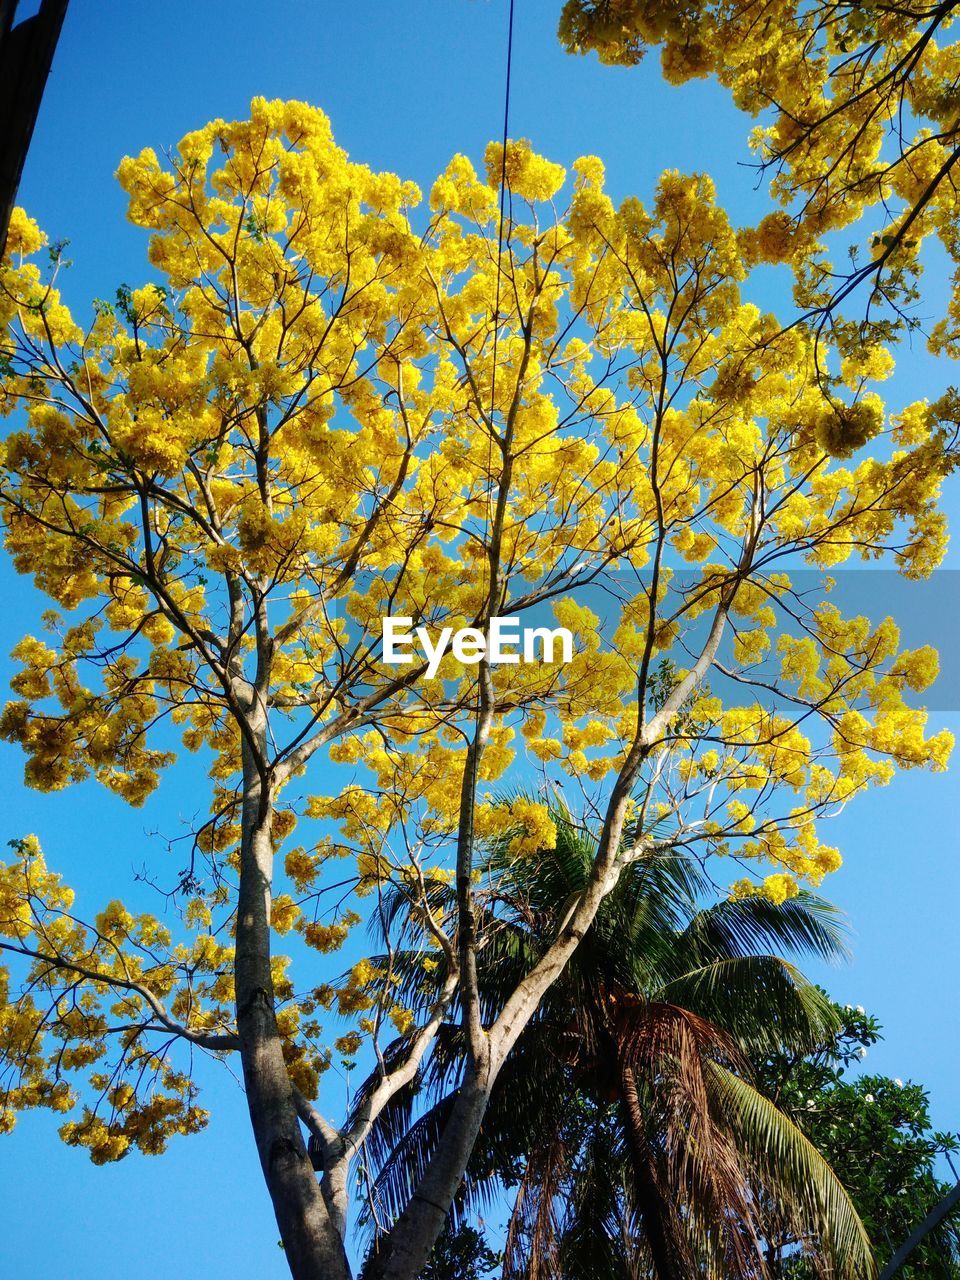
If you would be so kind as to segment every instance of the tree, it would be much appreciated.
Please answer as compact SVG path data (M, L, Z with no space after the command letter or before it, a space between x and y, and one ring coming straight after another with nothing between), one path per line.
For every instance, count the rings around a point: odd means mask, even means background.
M581 945L517 1042L492 1095L479 1142L468 1165L462 1209L504 1187L515 1187L502 1275L524 1279L717 1276L725 1279L766 1277L770 1234L789 1222L819 1275L860 1277L873 1273L871 1246L839 1180L798 1127L755 1089L749 1058L770 1049L785 1060L833 1038L841 1024L827 998L778 953L785 949L835 958L846 952L837 911L807 893L776 905L759 896L702 907L709 883L690 859L666 849L634 862L603 901ZM482 865L478 904L487 919L487 943L478 956L479 989L488 1020L542 955L572 895L582 890L593 862L595 842L564 806L550 807L557 843L518 862L509 854L510 832L497 843ZM395 1096L374 1127L369 1148L375 1165L367 1218L386 1232L431 1153L452 1103L464 1042L454 1031L442 1039L428 1071ZM416 946L395 956L402 998L412 1009L428 1008L445 976L442 965L426 971ZM437 908L453 892L438 891Z
M849 346L829 392L815 374L811 335L782 327L741 298L745 256L705 177L664 174L649 212L637 199L612 207L598 159L577 162L572 180L521 142L488 149L486 179L456 156L422 208L415 186L348 161L316 108L255 100L248 122L212 121L162 161L150 149L119 166L132 220L149 231L154 281L95 303L89 323L77 324L60 294L60 260L25 213L15 214L1 284L3 410L17 416L6 444L0 495L13 564L51 598L46 637L26 636L0 734L24 747L28 785L51 790L90 776L134 805L148 799L181 742L207 769L210 806L175 889L177 928L115 900L87 924L71 914L71 893L26 836L3 871L5 1125L27 1105L77 1112L60 1133L104 1162L201 1126L194 1055L238 1055L254 1137L293 1276L345 1277L349 1172L382 1107L414 1077L450 1018L463 1025L468 1064L436 1155L365 1274L414 1277L441 1229L504 1062L626 865L648 851L651 820L671 812L676 847L740 859L734 895L784 898L839 864L816 824L901 767L943 767L951 745L908 700L937 674L932 650L901 651L895 622L845 618L828 600L827 567L888 552L907 577L928 574L944 551L938 491L954 460L955 407L914 405L889 420L866 379L887 366L883 351ZM487 796L522 748L546 778L579 779L599 834L592 871L540 961L486 1024L477 989L476 841L522 826L511 852L520 859L555 838L546 804L502 805ZM384 987L366 958L335 988L327 955L380 906L386 884L400 884L447 966L447 981L425 1020L370 993ZM495 617L537 619L550 607L578 651L499 665L480 651ZM373 1068L365 1106L341 1129L314 1104L332 1050L354 1057L365 1043ZM381 647L384 615L467 631L442 658L393 665ZM436 880L456 884L455 917L434 920L427 905ZM407 1039L400 1060L385 1061L379 1044L389 1022ZM355 1022L333 1047L323 1011L334 1006ZM611 601L603 629L583 599L591 582ZM305 1149L303 1125L322 1149L319 1183Z
M921 1085L874 1074L847 1075L851 1066L859 1066L871 1046L881 1039L879 1023L860 1007L834 1005L840 1022L838 1030L821 1041L814 1051L799 1057L778 1052L760 1066L760 1086L791 1115L841 1175L873 1241L881 1266L950 1190L937 1172L937 1160L958 1150L957 1136L936 1131L930 1120L928 1095ZM960 1274L960 1245L955 1214L920 1244L898 1275L904 1279L955 1280ZM786 1269L783 1275L802 1277L802 1269Z
M753 252L761 262L790 262L798 273L798 298L802 306L827 317L860 285L867 285L866 318L887 334L905 321L914 327L921 248L929 237L937 238L956 268L960 264L956 167L960 152L957 82L960 45L951 41L956 4L807 3L784 0L772 5L751 0L698 0L691 4L658 4L632 0L566 0L559 37L570 52L596 51L603 62L633 64L659 46L664 77L674 84L714 74L741 111L765 121L750 136L760 167L773 173L771 191L781 208L764 218L757 229ZM932 349L957 355L960 314L960 274L955 273L947 314L932 332ZM822 253L811 257L811 248L827 235L858 226L849 268L835 268ZM858 225L866 212L874 221L864 232Z

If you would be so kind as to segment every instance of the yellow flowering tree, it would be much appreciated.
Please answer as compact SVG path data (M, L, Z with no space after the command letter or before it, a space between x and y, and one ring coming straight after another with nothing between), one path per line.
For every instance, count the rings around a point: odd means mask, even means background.
M624 868L666 841L696 857L735 859L730 891L782 900L839 865L817 824L899 767L943 767L951 744L909 700L937 675L932 650L903 651L892 619L845 618L829 598L831 567L886 554L908 578L929 574L945 548L937 495L952 458L958 407L950 397L889 416L871 383L891 371L885 351L850 339L818 374L810 333L782 327L741 296L750 255L703 177L664 173L651 203L609 201L599 159L578 160L571 178L520 142L488 148L484 174L458 155L429 192L347 160L318 109L254 100L249 121L212 121L162 161L149 150L119 166L132 221L149 231L153 280L78 321L59 295L57 253L18 211L0 278L3 410L11 416L0 485L8 551L52 602L41 636L24 636L0 734L24 749L28 785L50 791L91 776L136 806L158 786L178 747L194 753L210 799L166 922L115 900L86 922L31 836L0 870L0 1055L4 1127L26 1106L63 1112L62 1138L106 1162L203 1126L197 1093L202 1055L240 1058L257 1152L294 1277L345 1277L351 1167L378 1113L425 1068L441 1027L461 1026L469 1064L437 1151L365 1273L402 1280L418 1275L459 1184L502 1063ZM475 978L486 891L479 869L484 840L506 838L516 859L550 848L554 832L542 788L563 784L597 837L596 863L543 958L496 1011L482 1007ZM397 665L383 652L383 618L489 635L492 619L545 620L574 636L573 654L497 664L477 641ZM389 957L401 945L447 976L424 1020L396 1002ZM322 1076L333 1051L373 1064L345 1122L331 1113ZM373 918L387 939L387 961L339 958L353 928ZM526 798L502 799L510 778L522 776Z
M933 349L957 355L960 318L960 207L955 169L960 155L960 43L956 40L955 4L883 4L846 0L838 4L792 0L698 0L683 4L644 0L565 0L559 38L570 52L595 51L604 63L635 65L649 49L659 48L663 75L672 85L714 75L741 111L763 120L750 137L759 164L773 175L771 191L781 208L762 219L753 249L760 261L790 263L797 270L801 305L827 313L863 284L867 319L891 327L899 327L916 301L921 249L928 237L938 240L956 269L947 313L932 332ZM853 264L835 266L823 252L812 252L823 237L861 224L856 227Z

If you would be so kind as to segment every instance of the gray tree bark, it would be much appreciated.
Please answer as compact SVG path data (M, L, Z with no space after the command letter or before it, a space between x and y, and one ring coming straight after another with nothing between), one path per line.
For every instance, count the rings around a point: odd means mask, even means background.
M471 1079L464 1082L459 1091L439 1147L420 1182L390 1232L384 1236L363 1271L363 1280L414 1280L420 1274L441 1231L461 1182L483 1120L489 1098L490 1082Z
M286 1069L276 1017L271 965L270 920L273 850L270 832L273 805L268 781L261 777L262 760L245 736L243 744L243 795L241 865L236 938L235 987L239 1048L248 1107L263 1175L272 1203L293 1280L349 1280L350 1270L341 1236L317 1181L300 1126L294 1092ZM258 746L264 742L264 717L253 710L247 723Z

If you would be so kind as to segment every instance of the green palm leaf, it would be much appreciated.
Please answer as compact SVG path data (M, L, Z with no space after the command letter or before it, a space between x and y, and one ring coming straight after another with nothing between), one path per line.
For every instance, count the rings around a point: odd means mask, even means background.
M802 1051L810 1050L834 1033L839 1024L833 1005L823 991L807 980L795 966L778 956L762 955L723 959L692 969L668 982L656 994L656 998L681 1006L722 1027L747 1051L765 1053L788 1047Z
M828 1163L796 1125L768 1099L746 1081L715 1061L705 1065L713 1101L724 1113L741 1146L768 1187L775 1187L777 1202L797 1224L816 1224L821 1248L809 1259L826 1275L844 1280L869 1280L877 1274L870 1242L846 1190ZM827 1258L818 1256L821 1249Z
M768 1274L763 1245L766 1220L789 1223L792 1239L806 1242L811 1263L832 1280L864 1280L873 1275L867 1239L843 1188L800 1130L748 1084L748 1057L784 1048L801 1053L830 1036L836 1019L826 996L778 953L783 950L836 960L846 953L843 917L831 904L806 891L778 906L758 897L701 908L708 886L696 862L668 844L667 830L650 834L653 845L625 869L575 953L513 1049L494 1089L458 1207L515 1188L506 1274L540 1280L623 1280L665 1274L714 1280L760 1280ZM492 1022L510 992L550 946L561 918L589 882L596 840L559 802L550 807L556 830L556 846L518 859L510 853L511 832L492 842L475 896L486 942L477 959L484 1022ZM372 1211L386 1226L415 1187L436 1146L467 1057L455 1003L416 1081L397 1096L379 1117L367 1145L373 1174ZM389 993L420 1016L431 1007L445 975L445 959L434 950L426 970L427 939L407 886L386 887L379 922L394 931ZM455 898L449 885L431 884L430 905L456 930ZM402 1039L387 1049L402 1054Z
M685 931L683 944L700 953L704 958L755 954L759 951L786 950L799 954L812 954L829 961L839 962L849 958L845 917L837 907L809 891L801 890L795 897L777 905L760 896L724 901L696 914Z

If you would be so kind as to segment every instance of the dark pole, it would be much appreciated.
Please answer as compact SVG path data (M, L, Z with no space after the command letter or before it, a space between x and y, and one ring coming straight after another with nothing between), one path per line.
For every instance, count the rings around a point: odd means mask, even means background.
M878 1280L891 1280L902 1267L911 1253L950 1213L960 1201L960 1182L951 1191L947 1193L901 1246L879 1276Z
M38 13L14 26L17 0L0 0L0 256L5 247L9 224L23 168L69 0L42 0Z

